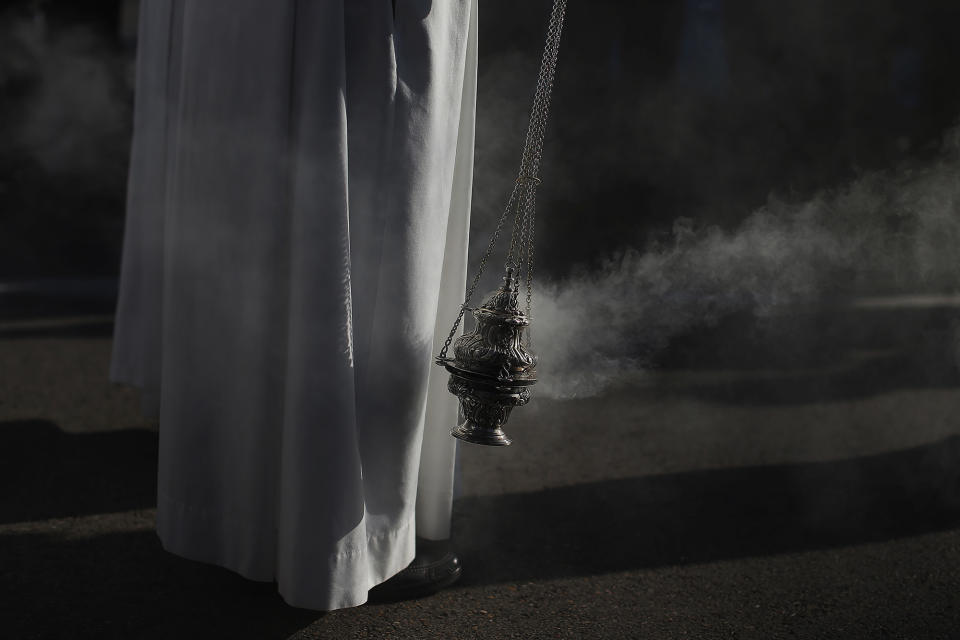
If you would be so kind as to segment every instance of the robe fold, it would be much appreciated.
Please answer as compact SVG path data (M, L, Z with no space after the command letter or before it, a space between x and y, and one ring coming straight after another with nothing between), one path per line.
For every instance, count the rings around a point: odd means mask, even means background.
M444 370L432 365L464 296L471 191L476 83L477 0L143 0L140 17L134 125L125 234L111 379L141 387L144 406L159 419L158 533L165 548L178 555L226 567L254 580L275 581L288 604L323 611L362 604L369 589L403 569L414 557L414 535L440 540L449 536L455 449L449 430L457 418L456 399L446 391Z

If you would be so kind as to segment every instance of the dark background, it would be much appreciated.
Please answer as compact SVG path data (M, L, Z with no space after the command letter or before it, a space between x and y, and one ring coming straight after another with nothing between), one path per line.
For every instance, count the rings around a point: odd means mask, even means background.
M545 274L558 277L629 247L642 247L682 216L732 229L772 195L797 201L870 171L937 154L943 135L960 113L960 89L955 68L960 42L954 35L960 8L948 0L786 0L774 3L738 0L650 0L571 2L548 134L540 200L538 253ZM118 1L3 2L0 22L0 277L115 275L118 271L130 122L135 27L128 7ZM502 203L517 167L549 3L542 0L482 3L475 225L478 242Z

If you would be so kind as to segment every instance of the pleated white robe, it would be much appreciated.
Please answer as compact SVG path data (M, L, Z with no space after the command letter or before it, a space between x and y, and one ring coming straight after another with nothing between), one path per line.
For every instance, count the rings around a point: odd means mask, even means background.
M282 597L294 606L325 610L362 604L369 589L404 568L414 557L414 535L440 540L449 536L455 442L448 434L458 412L441 369L432 364L464 293L472 170L476 74L476 0L353 0L145 0L141 7L135 116L122 270L111 378L142 387L145 407L160 418L157 531L165 548L184 557L221 565L254 580L276 580Z

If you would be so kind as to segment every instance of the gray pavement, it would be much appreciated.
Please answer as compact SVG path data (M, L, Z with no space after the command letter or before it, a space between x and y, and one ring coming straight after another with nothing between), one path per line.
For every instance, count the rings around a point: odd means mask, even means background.
M109 306L26 304L0 307L0 638L758 638L960 638L960 383L953 357L955 307L844 309L785 317L759 325L741 317L677 341L646 372L626 371L617 385L598 398L538 399L516 414L508 429L516 444L503 450L466 446L461 450L463 494L456 503L453 533L465 567L460 584L425 599L322 613L286 607L271 584L252 583L222 569L176 558L162 550L154 533L156 427L140 418L135 393L106 382L111 326Z

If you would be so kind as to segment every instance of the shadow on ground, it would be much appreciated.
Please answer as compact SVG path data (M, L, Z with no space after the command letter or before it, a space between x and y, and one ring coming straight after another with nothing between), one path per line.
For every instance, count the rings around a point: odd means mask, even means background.
M874 542L952 528L960 525L960 436L934 444L886 454L833 462L713 470L597 482L530 493L461 499L456 506L455 533L464 559L466 584L566 577L676 564L696 563Z
M679 391L701 400L737 406L770 406L827 403L878 396L902 390L929 389L954 389L960 385L960 374L952 362L947 361L943 352L929 354L919 346L915 349L905 349L892 353L849 361L843 367L830 370L793 371L778 375L748 375L734 379L684 386Z
M48 287L55 290L62 289L58 295L40 292L3 292L4 283L0 282L0 340L36 338L108 338L113 335L114 327L113 316L116 303L115 283L111 280L69 281L50 280L27 283L22 286Z
M651 364L664 371L733 372L736 376L719 376L708 383L683 385L672 390L706 401L741 406L783 405L824 403L882 395L902 389L944 389L960 387L957 337L960 333L960 311L952 307L872 309L848 308L822 309L762 319L745 312L724 318L712 328L677 337Z
M926 446L845 461L704 471L598 482L521 494L463 498L455 506L454 532L466 568L463 585L557 578L849 545L937 531L960 525L960 436ZM284 638L321 615L285 606L271 584L250 582L222 569L180 559L163 551L153 531L153 505L156 433L131 431L77 436L64 434L47 421L0 424L0 448L5 466L0 521L10 523L0 528L0 600L20 615L5 631L12 637L219 637ZM38 519L83 514L78 520L43 522Z
M34 292L30 291L4 292L0 285L0 294L3 303L0 307L0 321L12 321L33 320L113 314L116 307L116 284L108 280L90 280L66 281L51 280L47 281L27 282L22 286L46 287L54 290L50 292Z
M157 433L146 429L69 435L47 420L0 422L0 526L0 558L0 608L17 613L3 623L4 638L195 638L199 637L286 638L322 614L287 606L277 594L275 584L251 582L220 568L178 558L164 551L155 533Z
M60 532L0 534L0 563L3 567L0 590L5 609L18 612L13 620L4 623L4 633L10 638L125 638L162 639L239 637L268 640L286 638L323 614L287 606L277 594L275 584L249 581L223 569L181 559L163 551L153 530L87 536L82 525L72 527L69 539ZM154 512L148 511L142 518L152 526Z
M41 420L0 422L0 486L7 489L0 496L0 524L33 521L64 517L111 513L152 507L156 505L157 433L149 430L131 430L75 434L65 433L52 422Z
M29 323L13 326L0 327L0 340L37 338L111 338L114 332L114 324L112 319L98 318L73 319L68 322L52 324Z
M709 326L697 326L687 333L673 337L668 348L656 352L654 362L657 368L703 370L784 370L831 366L848 353L910 348L930 357L937 353L949 355L949 362L954 362L955 333L960 326L960 309L950 304L911 307L907 301L900 306L869 308L850 306L850 298L843 298L831 305L816 301L792 310L769 316L758 315L748 310L723 316Z

